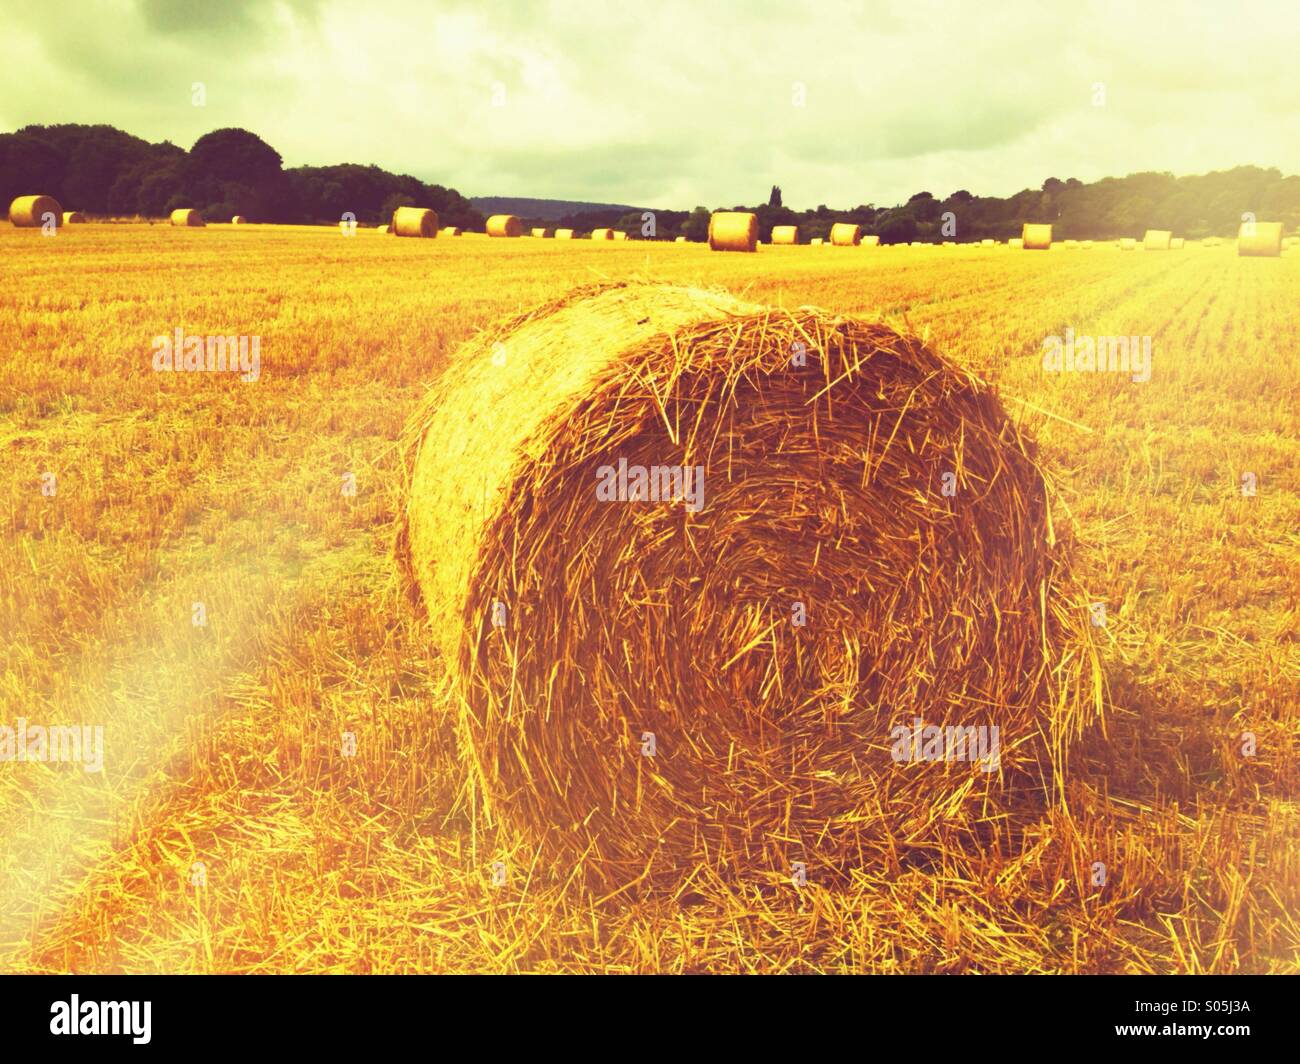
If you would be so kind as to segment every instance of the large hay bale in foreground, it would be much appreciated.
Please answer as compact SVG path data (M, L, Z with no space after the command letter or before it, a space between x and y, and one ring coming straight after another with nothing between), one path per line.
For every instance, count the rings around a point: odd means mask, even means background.
M1143 245L1146 250L1169 250L1172 237L1172 231L1148 229L1145 233L1143 239Z
M1024 223L1022 229L1021 245L1024 250L1049 250L1052 243L1052 225L1048 224Z
M880 867L924 846L929 835L995 816L1001 787L1050 787L1070 737L1098 712L1100 682L1083 605L1072 600L1033 448L987 386L926 347L883 326L810 309L773 310L693 288L614 284L576 292L472 339L412 425L412 484L398 551L424 602L449 680L465 756L488 814L531 840L565 877L575 861L600 889L637 881L676 884L704 863L742 878L788 877L791 861L807 861L810 879L864 864ZM998 727L998 759L935 761L909 738L917 720L936 729Z
M708 243L711 251L753 252L757 249L758 223L756 215L750 212L731 212L719 211L711 214L708 232Z
M393 234L400 237L425 238L432 239L438 235L438 214L431 209L403 206L395 209L392 215L390 227Z
M189 227L204 227L206 223L201 213L196 209L183 209L179 208L172 211L170 217L170 224L174 226Z
M861 225L846 223L833 223L830 232L830 243L835 246L857 246L861 239Z
M489 217L486 224L486 232L489 237L517 238L522 236L523 228L521 219L513 215L500 214Z
M1282 223L1263 222L1243 223L1239 232L1238 243L1238 256L1250 256L1274 257L1281 256L1283 227Z
M776 245L795 245L799 243L799 227L795 225L773 226L771 233L771 244Z
M15 198L11 203L9 210L9 220L15 227L40 228L48 222L56 227L61 226L63 219L63 212L59 202L52 197L43 195L28 195Z

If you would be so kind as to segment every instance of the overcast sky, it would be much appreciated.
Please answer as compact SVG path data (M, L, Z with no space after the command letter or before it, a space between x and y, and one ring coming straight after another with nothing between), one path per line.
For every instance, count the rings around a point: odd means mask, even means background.
M241 126L260 134L292 165L370 161L475 195L525 195L675 208L757 202L778 182L789 206L895 204L918 190L1005 195L1052 177L1088 179L1152 169L1194 174L1250 162L1300 173L1300 6L1296 0L1146 3L1075 0L986 0L980 3L870 0L473 0L0 0L7 37L0 72L0 127L7 131L30 123L101 122L187 147L214 127ZM192 104L193 83L205 84L206 106Z

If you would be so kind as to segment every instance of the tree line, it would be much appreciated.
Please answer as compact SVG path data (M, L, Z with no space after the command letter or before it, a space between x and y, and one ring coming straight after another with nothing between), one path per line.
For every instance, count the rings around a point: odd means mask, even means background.
M397 206L431 207L443 224L481 231L485 219L458 191L372 166L346 163L331 166L284 168L280 154L253 133L232 127L202 135L188 151L168 142L151 143L107 125L32 125L0 137L0 205L33 191L53 195L66 207L94 215L163 217L176 207L196 207L211 221L227 221L237 213L257 222L336 223L348 211L364 224L385 222ZM885 243L1018 237L1024 222L1052 222L1056 238L1103 239L1141 235L1147 228L1168 229L1189 239L1235 235L1245 213L1264 221L1282 221L1289 232L1300 226L1300 177L1254 165L1180 178L1165 172L1145 172L1088 183L1049 177L1039 189L1026 189L1008 197L982 197L963 189L941 198L923 190L900 205L795 210L784 206L780 188L774 185L766 203L718 208L755 212L764 242L775 225L799 225L801 240L827 236L834 222L853 222ZM588 231L600 225L622 229L634 238L706 240L711 209L701 206L691 211L587 211L547 223L525 218L525 223Z
M430 207L438 212L441 224L481 230L485 219L458 191L376 167L346 163L333 166L284 168L280 154L255 134L238 128L219 129L201 136L188 151L168 142L154 144L107 125L64 124L48 126L30 125L10 134L0 134L0 203L8 204L15 196L37 192L54 196L65 207L93 215L163 217L178 207L198 208L209 221L225 222L238 213L252 221L290 223L336 223L349 211L362 223L385 222L398 206Z

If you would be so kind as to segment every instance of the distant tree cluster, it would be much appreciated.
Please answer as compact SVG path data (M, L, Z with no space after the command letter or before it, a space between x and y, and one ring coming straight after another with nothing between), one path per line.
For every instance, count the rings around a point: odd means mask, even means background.
M387 219L397 206L431 207L438 212L441 224L482 230L483 216L457 191L373 167L353 164L283 169L281 155L257 136L243 129L220 129L200 137L188 152L170 143L153 144L106 125L27 126L12 134L0 134L0 204L8 204L15 196L37 192L54 196L66 207L97 215L163 217L178 207L196 207L211 221L227 221L237 213L255 221L296 223L337 222L345 212L352 212L358 221L376 223Z
M1047 179L1039 190L1026 189L1008 198L980 197L961 189L940 200L927 191L918 192L904 204L886 209L864 204L848 210L819 207L798 212L782 206L780 189L774 185L767 204L729 208L752 211L758 215L760 239L767 242L774 225L799 225L801 240L828 236L831 225L839 221L862 225L864 233L879 235L883 244L919 241L1006 239L1020 235L1024 222L1051 222L1057 238L1104 239L1140 235L1148 228L1167 229L1192 240L1212 235L1235 236L1246 212L1260 220L1282 221L1289 232L1300 225L1300 176L1283 176L1280 170L1245 166L1198 176L1176 177L1168 173L1145 172L1086 184L1078 180ZM697 207L681 232L691 240L706 240L708 210ZM695 219L704 218L703 234Z

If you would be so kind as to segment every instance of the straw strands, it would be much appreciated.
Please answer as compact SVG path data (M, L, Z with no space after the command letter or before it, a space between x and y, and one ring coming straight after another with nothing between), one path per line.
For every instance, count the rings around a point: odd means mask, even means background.
M43 195L28 195L15 198L11 203L9 211L9 221L16 227L40 227L48 223L58 227L62 222L63 212L59 202L52 197Z
M750 212L720 212L711 214L708 235L708 243L711 251L753 252L757 249L758 223L756 215Z
M614 284L582 289L473 339L410 428L412 481L397 553L428 614L457 706L460 741L487 815L536 842L544 858L603 891L631 884L677 886L702 865L755 880L805 860L824 880L852 867L894 864L940 829L963 831L996 812L1002 787L1050 788L1070 738L1099 713L1102 684L1083 605L1068 589L1065 546L1054 540L1045 483L1030 443L987 385L889 327L805 308L780 312L700 289ZM999 763L934 762L908 738L917 718L933 729L1000 728ZM805 369L791 367L790 350L810 350ZM952 472L956 497L943 493L944 471Z

